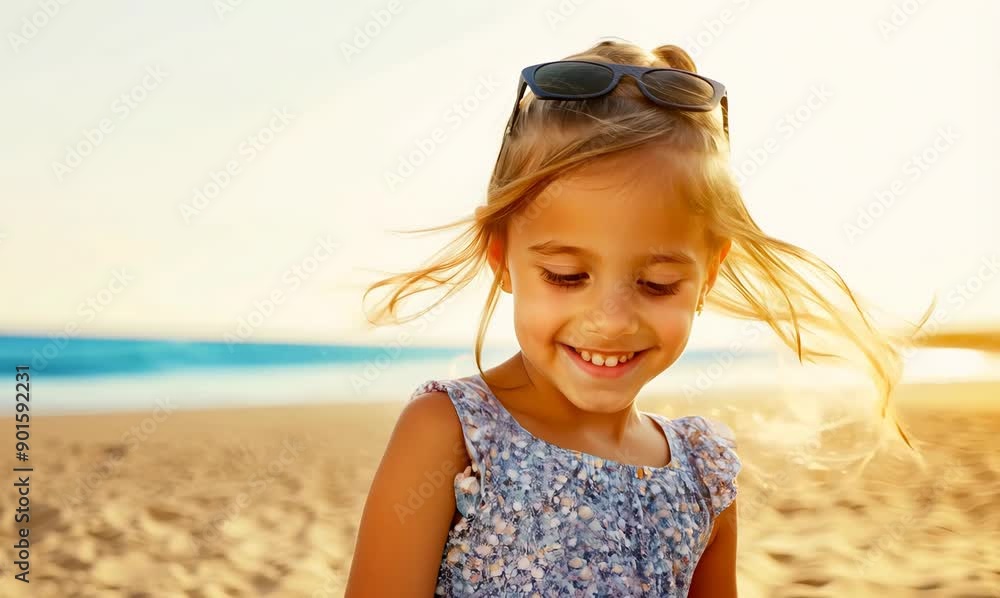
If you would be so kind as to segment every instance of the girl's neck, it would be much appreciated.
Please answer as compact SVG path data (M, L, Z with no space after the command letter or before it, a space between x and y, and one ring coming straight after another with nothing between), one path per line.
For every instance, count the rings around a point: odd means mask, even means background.
M522 421L527 420L547 429L558 430L575 430L574 434L604 439L612 443L624 442L625 438L649 425L644 419L634 401L624 410L612 413L596 413L583 410L575 405L545 376L532 367L520 351L496 367L486 370L483 377L496 397L510 413Z

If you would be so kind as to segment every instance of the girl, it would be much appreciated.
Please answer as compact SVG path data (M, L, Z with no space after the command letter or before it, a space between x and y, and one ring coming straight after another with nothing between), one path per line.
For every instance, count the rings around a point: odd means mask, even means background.
M804 360L831 355L820 339L846 339L887 395L895 379L898 348L875 332L837 272L810 253L765 234L749 216L729 168L728 107L723 84L698 74L688 53L670 44L649 52L623 41L606 41L564 60L525 68L485 202L465 221L467 232L427 267L375 283L395 290L372 322L389 322L403 298L449 284L446 300L488 264L494 277L475 343L478 375L452 380L430 380L418 387L398 419L365 504L346 596L707 596L736 596L737 475L741 467L734 440L723 425L695 415L673 419L639 411L634 400L642 387L677 361L687 343L695 315L708 305L729 316L764 321ZM485 373L480 363L483 336L500 292L512 294L519 353ZM428 308L398 322L420 317Z

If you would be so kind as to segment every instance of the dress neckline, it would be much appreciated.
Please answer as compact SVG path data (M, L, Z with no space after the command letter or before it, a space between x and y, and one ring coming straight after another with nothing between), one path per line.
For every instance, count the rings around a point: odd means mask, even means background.
M543 445L555 451L574 456L593 464L599 462L614 467L626 469L638 475L639 470L644 470L647 475L657 472L673 471L679 469L680 457L679 452L681 443L677 439L673 429L663 417L657 414L639 412L651 418L661 429L667 441L670 454L670 460L668 464L659 467L624 463L573 449L566 448L555 444L538 437L522 426L518 420L507 409L498 398L480 374L474 374L473 379L481 388L487 397L496 407L503 417L507 419L515 429L536 443Z

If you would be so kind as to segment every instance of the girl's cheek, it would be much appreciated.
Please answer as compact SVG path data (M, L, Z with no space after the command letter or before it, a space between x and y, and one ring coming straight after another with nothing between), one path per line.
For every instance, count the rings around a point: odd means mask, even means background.
M519 320L536 328L544 329L557 325L573 313L572 301L558 297L555 293L536 290L520 294L514 298L515 315Z
M693 315L687 308L682 306L681 302L678 301L668 309L666 309L661 313L656 314L657 328L663 340L672 339L679 341L686 341L692 329Z

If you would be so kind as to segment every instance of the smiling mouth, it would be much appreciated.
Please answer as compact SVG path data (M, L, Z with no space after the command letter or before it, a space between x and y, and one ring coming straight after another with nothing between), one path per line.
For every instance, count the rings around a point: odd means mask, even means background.
M584 361L599 367L612 368L620 367L647 350L634 351L600 352L586 349L582 349L563 343L565 347L574 352Z

